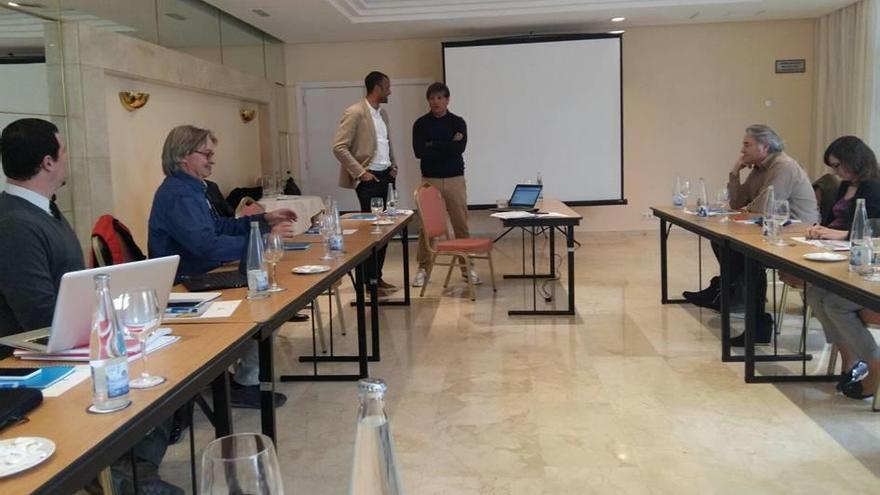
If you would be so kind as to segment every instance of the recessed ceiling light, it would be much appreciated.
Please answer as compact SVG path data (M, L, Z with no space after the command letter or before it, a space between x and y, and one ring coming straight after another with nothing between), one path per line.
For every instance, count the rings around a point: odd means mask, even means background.
M608 32L610 34L622 34L626 31L624 30L613 30Z
M625 17L613 17L615 18L611 18L611 22L621 22L625 20Z
M11 2L7 2L8 5L12 7L17 7L21 6L17 3L13 2L9 1Z

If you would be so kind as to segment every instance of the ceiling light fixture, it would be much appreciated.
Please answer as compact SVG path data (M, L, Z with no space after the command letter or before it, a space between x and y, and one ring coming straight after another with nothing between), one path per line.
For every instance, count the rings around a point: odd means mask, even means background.
M608 32L610 34L622 34L626 31L624 30L613 30Z
M625 17L614 17L610 19L612 23L613 22L621 22L625 20Z
M256 9L252 9L252 12L257 15L261 17L270 17L270 14L264 10L259 8L254 8Z
M19 7L20 5L18 3L9 1L11 2L7 2L7 6L8 5L12 7Z

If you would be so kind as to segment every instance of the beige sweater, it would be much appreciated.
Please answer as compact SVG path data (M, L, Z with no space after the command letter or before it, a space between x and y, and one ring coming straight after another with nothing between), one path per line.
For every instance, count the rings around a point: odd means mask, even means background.
M745 208L750 212L763 213L766 203L767 186L774 185L774 196L776 200L787 199L790 204L792 218L810 224L819 222L819 212L811 182L802 167L793 159L782 151L768 156L763 162L753 168L744 182L740 183L739 174L730 173L728 185L731 207L736 209Z

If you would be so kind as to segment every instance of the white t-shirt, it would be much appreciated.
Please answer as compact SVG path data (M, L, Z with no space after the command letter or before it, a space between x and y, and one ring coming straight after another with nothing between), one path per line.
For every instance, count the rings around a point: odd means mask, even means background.
M390 147L387 127L378 109L373 108L371 104L367 101L367 105L370 111L376 132L377 146L376 153L373 160L367 168L372 171L383 171L387 169L391 166L390 153Z

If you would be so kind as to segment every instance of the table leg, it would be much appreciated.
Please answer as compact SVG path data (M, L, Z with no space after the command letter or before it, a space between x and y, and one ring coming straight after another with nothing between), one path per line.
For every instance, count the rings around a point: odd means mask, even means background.
M278 441L276 433L276 424L274 396L274 371L273 348L273 332L268 332L270 333L259 341L259 372L261 399L261 418L262 430L264 434L272 439L277 447Z

